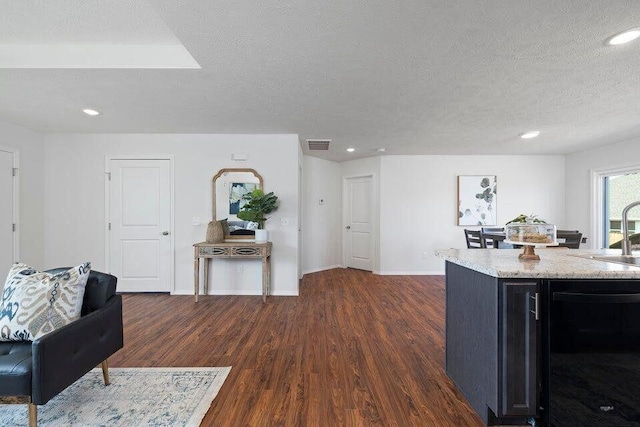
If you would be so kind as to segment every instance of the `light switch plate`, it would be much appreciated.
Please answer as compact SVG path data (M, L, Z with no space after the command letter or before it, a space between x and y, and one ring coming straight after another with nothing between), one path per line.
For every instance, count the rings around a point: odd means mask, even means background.
M197 226L199 226L201 224L201 220L200 217L193 217L192 220L192 225Z

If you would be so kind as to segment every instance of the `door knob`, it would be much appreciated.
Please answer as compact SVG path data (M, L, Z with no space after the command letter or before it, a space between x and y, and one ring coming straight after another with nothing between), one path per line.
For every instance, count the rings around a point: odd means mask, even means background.
M349 230L351 228L350 225L347 225L346 228L347 229Z
M169 235L169 231L164 231L163 230L162 235L166 236Z

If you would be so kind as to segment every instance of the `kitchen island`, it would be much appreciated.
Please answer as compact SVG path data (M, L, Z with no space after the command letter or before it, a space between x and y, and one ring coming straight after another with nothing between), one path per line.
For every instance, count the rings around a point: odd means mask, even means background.
M590 259L592 255L613 254L617 251L602 251L550 248L537 251L540 261L523 261L518 259L519 250L469 249L452 249L435 251L437 255L446 260L446 371L486 424L528 423L550 425L562 425L563 410L551 401L550 359L553 323L551 308L563 303L553 302L552 290L557 288L568 301L584 296L609 298L604 305L619 310L623 304L610 304L640 295L640 267ZM567 303L555 311L571 316L570 322L583 321ZM622 404L615 406L601 403L599 407L607 411L604 416L615 417ZM572 335L560 335L561 339L570 340L580 335L571 329ZM598 305L593 300L579 306L592 309ZM640 312L636 303L630 313ZM607 294L611 288L616 294ZM625 299L615 302L612 298Z

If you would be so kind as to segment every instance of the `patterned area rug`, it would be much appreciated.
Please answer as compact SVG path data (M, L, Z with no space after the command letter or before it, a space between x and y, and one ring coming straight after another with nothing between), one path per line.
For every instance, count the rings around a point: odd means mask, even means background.
M198 426L205 415L232 367L221 368L109 368L111 385L104 386L101 369L94 369L46 404L38 407L38 427L69 426L77 427L102 426L117 427L144 426ZM0 426L28 426L27 405L0 405Z

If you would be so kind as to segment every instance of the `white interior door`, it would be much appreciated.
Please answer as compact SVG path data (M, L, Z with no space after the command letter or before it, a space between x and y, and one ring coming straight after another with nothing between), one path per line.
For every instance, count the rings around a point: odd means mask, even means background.
M343 238L346 267L349 267L371 271L373 270L373 220L372 215L373 211L372 180L371 176L351 178L346 179L345 186L345 209L344 214L345 222L343 230Z
M14 164L13 153L0 150L0 248L0 291L3 287L6 276L14 260L14 247L13 226L14 222L13 215L14 186L13 181L13 170Z
M170 292L171 239L170 160L114 160L109 161L110 181L110 243L109 269L112 274L118 277L118 290L124 292Z

